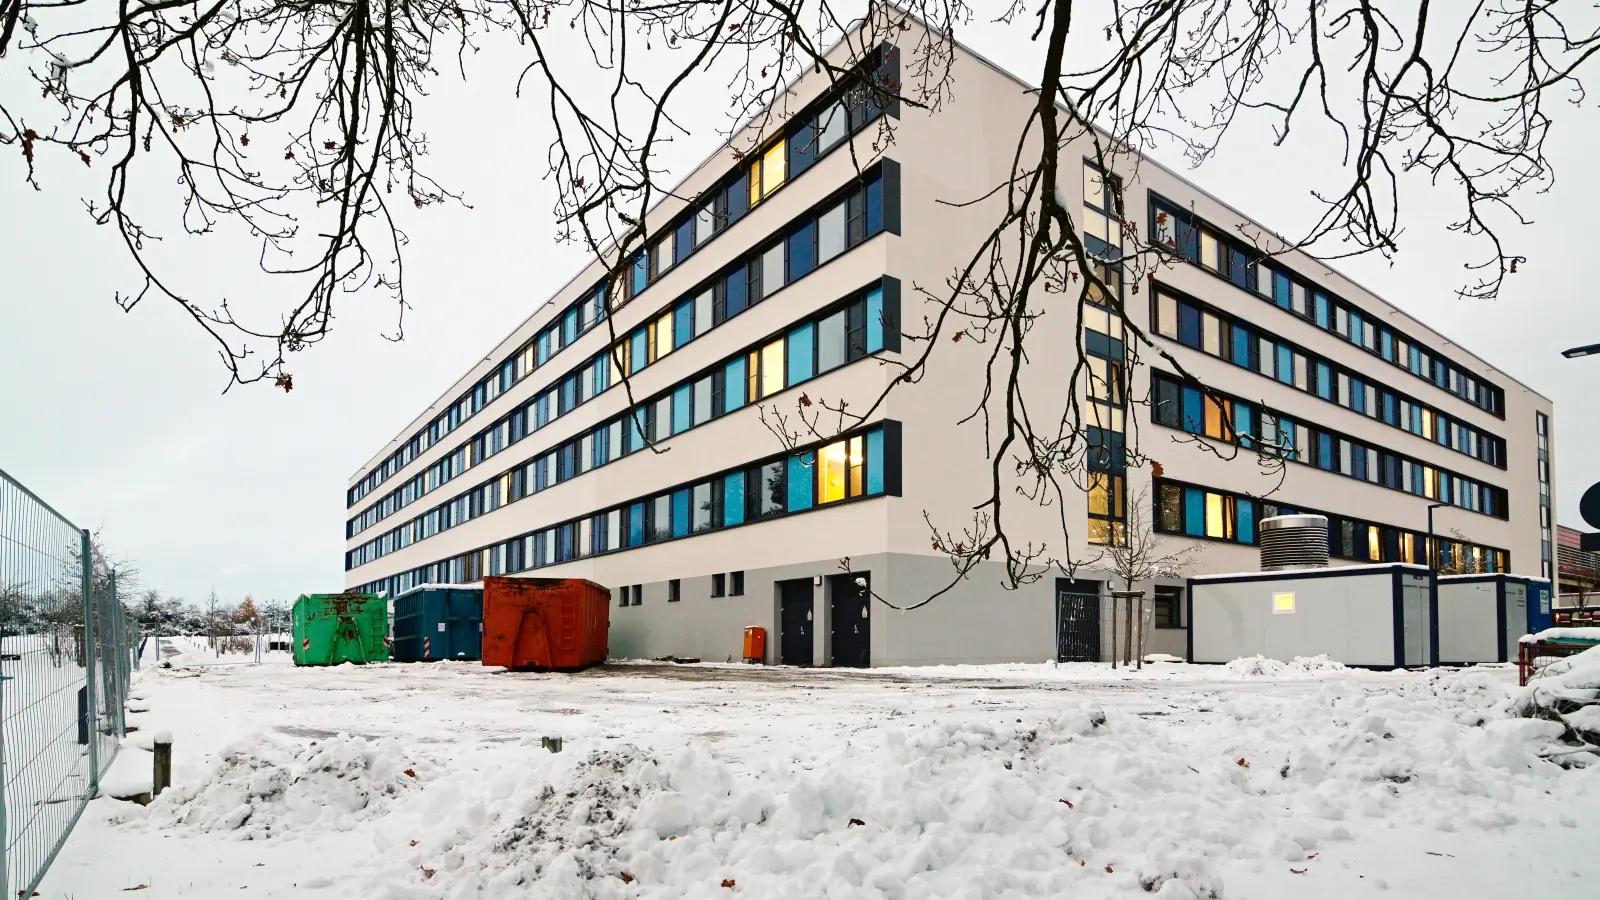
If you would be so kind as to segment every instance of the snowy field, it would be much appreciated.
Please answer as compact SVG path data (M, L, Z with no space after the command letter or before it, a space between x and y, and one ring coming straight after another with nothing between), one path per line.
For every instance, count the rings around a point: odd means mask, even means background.
M1384 674L1261 662L1207 668L1162 663L1135 674L1092 665L969 667L858 672L727 666L614 665L575 675L510 674L459 663L301 669L186 653L180 667L145 671L135 686L143 746L160 730L175 737L175 787L147 808L103 798L94 802L39 891L42 898L217 897L409 900L488 898L1071 898L1596 898L1600 889L1600 766L1562 768L1540 758L1560 726L1505 715L1516 673L1509 667ZM125 752L117 777L137 782L150 755ZM562 753L541 749L541 736L562 737Z

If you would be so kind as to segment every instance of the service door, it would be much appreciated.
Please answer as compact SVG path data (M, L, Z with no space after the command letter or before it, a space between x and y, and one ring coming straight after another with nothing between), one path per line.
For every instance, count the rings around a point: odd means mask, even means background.
M1502 625L1505 632L1504 654L1500 658L1499 662L1511 662L1517 659L1519 640L1525 633L1528 620L1528 587L1524 584L1508 581L1503 584L1505 595L1505 620Z
M780 602L780 663L784 665L809 666L813 663L813 585L810 579L779 582Z
M1429 589L1425 579L1408 577L1403 581L1401 610L1403 637L1403 659L1395 661L1397 665L1412 667L1431 665L1431 624L1429 614Z
M864 572L830 577L832 660L833 666L866 668L870 666L870 620L871 596L869 574Z
M1099 594L1100 583L1096 581L1057 579L1057 629L1058 661L1096 662L1100 660L1100 620L1101 602Z

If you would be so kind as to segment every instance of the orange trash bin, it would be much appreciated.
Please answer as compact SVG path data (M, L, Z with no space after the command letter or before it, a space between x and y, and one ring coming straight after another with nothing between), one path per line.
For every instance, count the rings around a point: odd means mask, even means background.
M763 663L765 654L766 630L763 626L749 626L744 631L743 660L747 663Z
M484 578L482 662L486 665L497 665L512 669L577 669L604 661L608 654L610 591L599 585L580 579L520 578L490 577Z

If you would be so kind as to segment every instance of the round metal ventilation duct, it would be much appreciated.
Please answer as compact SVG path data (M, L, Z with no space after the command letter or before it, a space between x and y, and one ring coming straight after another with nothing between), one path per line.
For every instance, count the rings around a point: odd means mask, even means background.
M1328 544L1328 519L1322 515L1296 514L1265 518L1258 524L1261 568L1265 571L1327 567L1329 563Z

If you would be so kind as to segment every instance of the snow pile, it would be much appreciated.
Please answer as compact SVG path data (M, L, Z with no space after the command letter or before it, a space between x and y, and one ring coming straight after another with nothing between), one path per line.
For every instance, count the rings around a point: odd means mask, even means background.
M1522 636L1519 640L1524 643L1543 641L1600 641L1600 627L1553 627L1534 634Z
M1086 703L1067 705L1042 723L947 722L916 729L869 731L804 760L769 754L741 772L702 744L688 744L661 764L627 745L594 753L576 764L524 759L519 773L481 786L475 798L453 789L406 863L414 882L449 900L528 894L548 898L720 896L719 885L764 898L889 895L919 897L1002 896L1150 894L1165 899L1226 897L1223 868L1239 858L1303 868L1334 845L1351 840L1355 821L1374 820L1417 842L1438 831L1499 831L1517 822L1511 801L1555 788L1565 772L1540 758L1562 726L1481 711L1488 676L1403 682L1394 692L1370 693L1349 682L1330 684L1310 697L1237 696L1212 720L1171 724Z
M398 741L342 735L308 745L284 745L262 736L233 745L214 760L209 770L200 779L176 785L153 800L146 821L150 827L185 827L201 831L231 831L248 840L266 839L283 834L349 830L358 822L381 815L392 802L436 777L437 768L431 760L407 751Z
M1543 667L1529 684L1512 697L1509 707L1516 715L1546 721L1560 727L1563 744L1570 748L1600 749L1600 645L1573 656L1557 660ZM1562 761L1572 764L1585 764L1600 761L1600 756L1593 753L1572 753L1569 748Z
M1224 667L1232 677L1245 678L1265 677L1270 678L1302 678L1315 679L1338 675L1347 671L1346 666L1323 654L1311 657L1296 657L1288 663L1262 656L1244 657L1230 661Z

